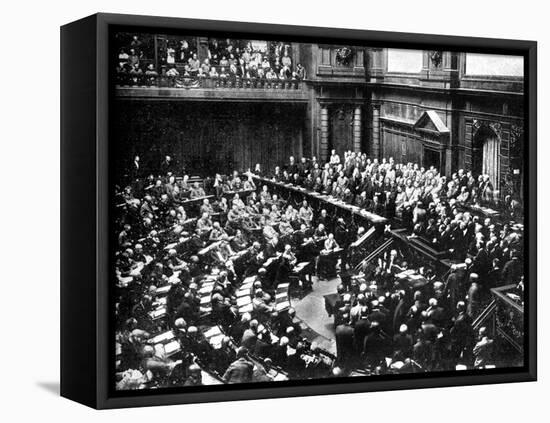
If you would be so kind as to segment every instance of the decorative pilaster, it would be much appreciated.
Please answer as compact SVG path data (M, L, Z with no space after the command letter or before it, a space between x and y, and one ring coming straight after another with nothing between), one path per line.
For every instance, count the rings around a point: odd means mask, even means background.
M371 151L373 158L380 158L380 103L373 103L372 108L372 114L373 118L372 127L372 151Z
M326 104L321 104L321 110L320 108L321 116L321 122L320 126L321 128L320 151L321 161L326 161L328 157L329 128L328 108Z
M362 125L361 106L357 105L354 110L353 125L353 148L356 153L361 152L361 131Z

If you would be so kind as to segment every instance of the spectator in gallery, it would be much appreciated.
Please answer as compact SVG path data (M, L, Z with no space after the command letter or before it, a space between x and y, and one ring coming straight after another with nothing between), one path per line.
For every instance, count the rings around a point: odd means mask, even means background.
M133 67L137 64L139 65L139 61L140 59L135 49L131 48L128 57L128 61L129 65Z
M260 80L264 80L265 78L265 72L263 68L262 67L258 67L260 68L257 68L258 77Z
M209 74L210 77L213 78L217 78L219 76L218 72L217 72L215 67L211 67Z
M138 75L142 75L143 73L142 69L139 67L139 63L135 63L131 69L129 73L132 75L136 76Z
M118 56L118 59L121 64L124 64L128 62L129 58L128 52L127 54L125 50L126 49L121 49Z
M241 56L242 61L245 62L242 64L247 64L249 63L251 59L250 49L248 46L244 51L242 55Z
M228 67L230 63L229 62L227 59L228 58L224 55L218 63L220 67Z
M234 63L229 66L229 74L228 76L233 79L238 75L238 69L235 63Z
M237 76L241 77L245 77L246 75L246 65L243 59L241 58L242 59L237 59L236 64L237 72Z
M131 47L136 50L139 50L142 44L142 43L137 35L134 35L130 44Z
M279 75L280 79L290 79L290 78L292 74L289 67L285 65L280 69Z
M179 61L184 61L187 55L188 55L189 47L187 40L181 40L179 41L178 50L178 57Z
M170 77L174 77L179 76L179 73L175 67L170 67L166 72L166 76Z
M269 80L273 80L277 79L277 75L272 68L268 68L267 72L265 74L266 79Z
M128 74L129 70L129 67L127 63L123 62L122 62L117 65L116 70L117 75L124 75Z
M188 64L185 64L182 76L186 77L190 77L191 76L190 67Z
M248 74L247 77L253 79L258 78L258 71L256 65L251 65L248 70Z
M145 70L145 75L150 76L158 76L158 72L155 69L153 64L152 63L148 65L146 71Z
M193 76L194 76L198 75L200 67L200 62L198 59L197 53L193 53L192 57L190 57L188 61L189 69L189 73Z
M302 80L306 78L306 71L302 64L298 62L295 73L296 78Z
M283 56L281 59L281 64L285 67L290 68L292 64L292 61L289 55L288 56L288 51L285 51Z
M207 58L205 58L200 68L201 71L203 75L207 76L210 72L211 68L210 67L210 60Z
M174 65L176 60L175 55L175 51L173 48L169 47L168 49L167 47L167 52L166 63L170 65Z

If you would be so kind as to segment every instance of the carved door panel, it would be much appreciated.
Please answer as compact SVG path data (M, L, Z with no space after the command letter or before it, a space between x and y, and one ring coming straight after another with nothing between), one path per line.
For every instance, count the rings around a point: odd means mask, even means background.
M353 132L352 121L353 117L352 110L348 108L342 107L333 110L331 114L331 124L329 149L335 149L338 154L343 157L345 151L353 150Z

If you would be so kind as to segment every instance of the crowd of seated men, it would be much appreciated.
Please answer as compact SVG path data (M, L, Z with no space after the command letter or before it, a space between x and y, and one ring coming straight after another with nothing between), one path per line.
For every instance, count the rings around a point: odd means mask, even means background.
M226 177L218 175L205 188L185 175L178 179L172 172L173 166L168 155L161 166L161 176L135 177L139 172L139 161L137 157L128 185L117 190L117 247L115 252L117 303L117 341L121 347L117 363L120 390L138 387L199 384L203 370L218 375L222 382L231 383L270 380L266 369L281 368L289 378L320 377L330 375L330 370L319 349L300 336L301 328L291 308L279 308L277 300L281 285L288 284L299 292L311 289L311 279L304 273L290 277L297 262L312 263L311 274L317 270L333 277L336 273L337 258L330 254L337 246L334 236L324 228L332 226L325 210L317 216L306 202L296 204L282 200L264 188L259 193L251 175L241 177L238 172ZM170 356L152 345L156 336L171 330L182 350ZM215 325L224 335L223 342L214 349L203 333ZM238 307L244 283L251 285L251 309L244 312ZM208 286L210 294L205 304L202 294ZM160 306L164 309L162 319L154 315Z
M319 166L314 160L295 163L292 157L282 171L277 167L270 177L336 195L341 191L353 193L352 203L366 199L361 206L388 215L387 203L393 191L406 191L408 196L395 202L391 216L410 207L412 218L401 218L417 234L419 224L426 222L424 231L435 225L453 228L448 240L450 249L460 252L449 276L443 281L431 269L414 269L429 282L414 290L402 273L409 270L404 258L393 252L375 270L358 274L358 284L345 279L334 308L338 366L331 371L320 357L319 349L302 337L292 309L280 311L276 306L278 284L288 281L294 265L299 261L315 263L314 270L320 278L329 278L346 269L345 255L331 254L361 235L363 228L356 229L342 218L335 219L324 210L314 212L306 201L297 204L280 198L265 186L258 187L251 175L261 173L259 166L245 175L216 176L207 189L185 176L176 179L168 155L159 169L160 176L137 177L137 168L127 186L118 190L116 267L117 305L117 340L122 349L117 362L121 390L135 387L201 384L202 369L212 371L228 384L272 379L267 370L274 366L284 369L290 378L339 376L359 367L373 372L431 370L459 365L482 367L494 363L494 345L485 328L473 334L472 322L484 306L490 287L515 283L521 291L523 276L521 235L488 219L481 220L454 207L462 200L449 198L444 178L431 169L427 171L414 165L401 166L389 161L368 160L350 166L351 158L364 157L349 152L341 164L333 151L329 163ZM174 333L182 350L170 358L150 344L151 337L168 329ZM253 277L251 310L240 312L238 294L246 278ZM212 347L203 333L215 324L225 336L217 349ZM208 311L203 306L200 294L207 280L214 282ZM167 286L165 319L155 319L153 312ZM419 205L435 203L434 214L420 216ZM310 280L301 276L294 281L299 289L311 289ZM321 183L320 187L307 185L310 180ZM379 203L387 207L383 210L371 207ZM477 186L483 196L488 191ZM417 191L406 189L410 183Z
M208 45L207 57L199 59L196 47L186 40L168 40L166 50L160 59L161 69L157 69L142 47L139 37L135 34L128 45L120 48L117 59L117 74L122 77L148 82L154 86L157 76L209 79L214 79L223 82L233 82L245 79L263 83L268 83L280 80L302 80L306 78L306 71L302 64L293 62L290 45L280 42L265 43L266 49L257 47L252 41L226 39L222 40L210 39Z
M496 222L475 215L462 206L470 204L495 204L492 185L486 176L475 178L471 173L460 170L448 180L433 168L426 169L413 164L396 164L393 159L371 160L365 155L347 152L342 161L333 150L329 161L323 165L304 158L297 164L292 156L286 165L266 174L257 166L254 172L277 181L294 184L335 197L389 218L411 231L411 237L425 236L436 248L449 250L453 263L448 276L435 274L434 269L419 264L417 269L408 268L407 259L394 250L370 270L359 274L353 283L343 277L334 309L338 360L343 373L357 367L379 372L402 372L453 369L457 366L482 367L495 364L499 357L495 357L494 343L485 327L474 333L472 323L490 299L490 288L512 284L521 298L523 291L523 226L514 229L509 219L521 219L520 204L507 198L502 211L508 220ZM406 276L412 273L426 283L416 288Z

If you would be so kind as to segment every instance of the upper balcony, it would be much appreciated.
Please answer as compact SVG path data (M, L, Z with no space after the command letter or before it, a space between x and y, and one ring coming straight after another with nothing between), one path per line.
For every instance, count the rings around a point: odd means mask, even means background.
M157 99L164 99L168 98L194 100L208 100L217 101L221 100L248 101L290 102L308 102L308 96L305 81L297 79L282 79L246 78L235 76L207 77L172 75L157 75L153 73L129 73L117 75L116 90L116 96L120 98Z
M307 84L303 81L306 77L305 70L301 63L301 48L300 44L290 42L231 39L221 39L187 35L121 32L116 35L116 71L112 69L115 79L117 98L153 99L204 100L218 101L227 99L233 101L286 102L306 102L309 98Z

